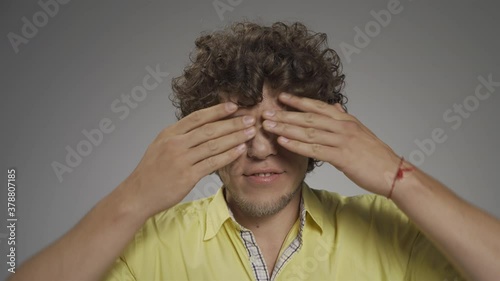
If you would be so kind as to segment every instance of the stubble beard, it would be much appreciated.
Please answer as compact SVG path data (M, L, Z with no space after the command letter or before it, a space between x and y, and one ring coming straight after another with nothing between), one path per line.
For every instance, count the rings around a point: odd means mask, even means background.
M302 182L292 191L283 195L278 199L273 201L259 202L252 202L248 200L236 192L232 192L231 188L227 186L226 190L230 195L231 200L238 209L246 216L255 218L259 218L269 216L276 214L280 211L285 208L301 189Z

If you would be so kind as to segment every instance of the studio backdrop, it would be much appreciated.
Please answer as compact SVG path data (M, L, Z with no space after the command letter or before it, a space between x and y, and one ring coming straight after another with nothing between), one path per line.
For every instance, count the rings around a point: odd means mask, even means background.
M180 75L187 64L196 38L203 32L215 31L235 21L249 20L269 25L277 21L301 21L314 31L327 33L329 46L336 50L341 58L346 79L345 94L348 98L348 110L398 153L449 187L462 197L499 217L500 211L499 199L500 119L500 69L499 4L495 1L426 1L422 0L332 1L280 1L220 0L196 1L79 1L59 0L15 1L0 2L1 139L1 176L3 184L0 193L0 278L6 278L11 244L15 240L15 261L17 266L70 229L102 198L109 193L133 171L150 143L162 129L176 121L175 110L170 101L172 78ZM312 188L331 190L346 195L365 193L333 167L325 164L307 176L306 180ZM194 200L212 195L221 185L215 174L204 178L184 200ZM8 170L15 170L15 192L8 194Z

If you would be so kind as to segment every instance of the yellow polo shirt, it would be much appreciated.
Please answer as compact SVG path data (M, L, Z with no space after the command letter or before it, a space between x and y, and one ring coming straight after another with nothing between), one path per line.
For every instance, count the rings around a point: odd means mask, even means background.
M403 280L448 281L463 280L447 261L390 200L376 195L363 195L351 197L344 197L332 192L311 189L305 183L302 188L301 215L290 231L281 250L277 264L281 267L268 275L259 251L250 231L243 228L234 220L228 208L221 188L214 196L191 202L181 204L150 218L138 232L103 280L135 280L139 281L168 280L351 280Z

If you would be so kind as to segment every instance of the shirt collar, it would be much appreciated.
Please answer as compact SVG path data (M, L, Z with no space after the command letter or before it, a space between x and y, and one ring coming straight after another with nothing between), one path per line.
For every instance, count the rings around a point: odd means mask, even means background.
M223 224L228 220L232 219L231 213L224 197L224 186L222 186L212 198L212 199L208 206L206 216L206 228L204 237L204 241L211 239L217 234ZM301 204L303 201L303 205L312 222L319 228L320 232L323 232L323 228L324 216L320 201L308 185L304 182L302 185L302 195ZM306 226L307 224L307 217L306 219ZM300 212L302 215L302 210Z
M303 181L302 193L302 197L304 201L305 209L308 214L319 229L322 234L324 227L325 216L325 212L322 207L323 205L317 196L309 186Z
M204 237L204 241L208 240L215 236L218 232L225 221L231 218L230 216L229 209L225 200L223 191L224 187L220 187L216 193L213 197L207 208L206 219L206 228Z

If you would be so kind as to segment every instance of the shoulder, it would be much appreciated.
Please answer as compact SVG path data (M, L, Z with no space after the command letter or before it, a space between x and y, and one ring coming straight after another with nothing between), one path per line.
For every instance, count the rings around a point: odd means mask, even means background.
M124 253L128 255L139 252L150 252L155 250L160 245L165 248L170 248L175 246L170 241L182 241L186 234L191 238L202 237L205 224L206 213L209 203L213 200L213 196L193 201L179 204L167 210L161 212L149 218L139 230L135 234Z
M346 245L351 251L381 257L388 260L394 261L394 266L398 266L404 272L415 240L420 233L412 221L390 200L384 197L373 194L366 194L347 197L339 195L333 192L325 191L314 191L321 199L323 206L335 205L335 209L326 210L324 214L327 218L326 229L335 234L337 241L341 241L342 245Z
M214 196L209 197L189 202L181 203L167 210L160 212L147 220L143 227L143 231L153 230L164 233L168 230L167 232L188 230L194 227L199 227L204 224L208 207Z
M399 210L392 201L384 197L374 194L364 194L352 196L347 196L341 195L335 192L325 190L317 189L310 188L311 192L315 195L323 205L332 205L340 211L355 208L363 210L368 209L376 210L383 209L395 210Z
M209 197L200 199L193 201L188 202L180 203L173 207L167 210L161 212L157 214L150 218L151 223L164 223L170 220L174 219L180 221L184 221L189 220L193 217L204 215L207 210L208 206L212 201L214 196Z
M406 225L410 223L408 217L390 200L382 196L374 194L366 194L351 196L344 196L337 193L325 190L311 189L312 193L316 196L321 203L323 210L329 214L333 214L332 219L337 220L352 220L370 223L374 222L378 224L402 224Z

